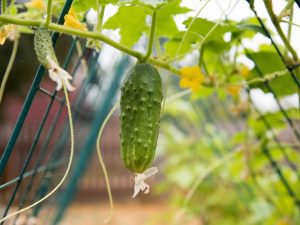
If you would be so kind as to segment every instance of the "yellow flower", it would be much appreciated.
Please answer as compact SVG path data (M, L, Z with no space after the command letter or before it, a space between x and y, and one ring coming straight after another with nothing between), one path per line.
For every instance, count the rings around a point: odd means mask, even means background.
M5 42L7 38L8 38L13 41L19 35L15 34L17 33L16 26L11 24L7 24L9 25L5 25L0 28L0 45L3 45Z
M31 1L26 3L25 5L27 8L31 8L35 9L42 10L45 8L44 4L42 0L31 0Z
M289 223L288 219L284 219L286 218L279 220L276 225L290 225L290 221Z
M249 76L250 72L249 68L247 66L243 65L238 68L238 73L241 75L245 78L247 78Z
M241 85L231 85L226 88L226 89L229 94L233 96L236 96L240 93L241 87L242 89Z
M3 45L7 37L7 33L6 30L5 30L2 28L1 27L0 34L0 45Z
M190 89L194 92L197 92L199 89L204 80L204 76L202 72L201 71L200 67L196 66L192 66L194 67L185 67L181 69L181 79L179 84L181 88L192 88Z
M65 15L64 20L65 18L64 26L67 26L68 27L77 29L85 31L86 29L87 31L86 25L80 22L76 16L74 10L71 8L67 15Z

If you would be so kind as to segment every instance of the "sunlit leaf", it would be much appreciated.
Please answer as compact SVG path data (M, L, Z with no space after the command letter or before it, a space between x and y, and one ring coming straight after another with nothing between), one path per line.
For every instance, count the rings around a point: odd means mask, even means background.
M258 73L262 73L262 75L284 70L286 67L276 52L272 51L259 51L261 52L257 52L249 54L249 58L255 62L256 64L256 70L254 67L253 72L257 75L255 76L260 77ZM284 75L286 76L282 76L270 81L269 82L269 83L271 87L277 95L278 96L288 95L297 92L297 87L295 83L289 74ZM262 88L265 92L270 92L263 83L261 83L257 84L251 85L251 87L258 87Z
M156 28L156 36L161 37L173 37L178 31L177 25L176 24L174 20L174 16L178 14L181 14L186 13L190 11L190 9L183 7L180 6L181 0L174 0L165 5L159 9L157 17L158 22Z
M150 9L144 7L134 6L121 6L116 14L110 18L108 20L104 25L103 28L108 29L120 29L121 41L120 40L121 43L130 47L137 42L144 32L148 30L150 28L149 27L146 22L146 16L150 14L151 13Z

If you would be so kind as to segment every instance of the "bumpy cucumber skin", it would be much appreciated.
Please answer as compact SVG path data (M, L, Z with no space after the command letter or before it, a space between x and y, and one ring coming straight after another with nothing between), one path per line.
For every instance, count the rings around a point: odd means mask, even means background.
M47 60L49 56L52 60L58 64L52 44L51 38L49 33L47 29L42 28L38 28L35 32L34 39L34 48L38 59L41 64L47 68L51 67L50 66L48 60Z
M121 132L120 136L121 140L121 157L127 169L135 173L143 173L152 163L154 158L158 135L161 109L163 95L162 94L162 87L161 78L157 70L151 64L145 63L135 65L127 76L122 87L121 94L121 100L120 104L121 108L120 118L121 122Z

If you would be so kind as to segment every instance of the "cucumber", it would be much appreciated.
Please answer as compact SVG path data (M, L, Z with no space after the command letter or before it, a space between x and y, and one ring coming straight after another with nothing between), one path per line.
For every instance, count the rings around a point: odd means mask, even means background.
M142 63L134 66L127 76L123 84L121 91L121 99L120 106L121 110L120 114L121 128L120 138L121 142L121 158L127 169L135 173L141 173L151 166L154 159L159 129L160 116L163 96L162 93L162 85L161 78L156 68L148 63Z
M43 28L39 28L35 31L34 40L34 47L37 57L39 61L44 67L48 68L50 67L48 58L49 59L50 58L53 60L58 64L58 63L52 44L51 37L47 29Z

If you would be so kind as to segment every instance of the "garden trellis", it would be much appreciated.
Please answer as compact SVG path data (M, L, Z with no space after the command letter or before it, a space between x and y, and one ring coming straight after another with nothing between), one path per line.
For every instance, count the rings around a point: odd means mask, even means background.
M86 42L80 38L88 38L87 42L94 48L101 41L136 58L140 62L146 62L175 74L184 79L184 74L171 59L155 56L166 50L176 59L181 53L182 48L201 46L198 69L204 72L206 77L193 80L204 88L215 88L214 93L204 99L192 100L191 111L195 113L195 123L202 138L206 138L210 147L218 161L210 166L207 173L198 175L182 206L187 208L200 184L219 166L225 164L230 168L230 160L243 152L238 149L232 150L233 146L221 134L219 122L226 119L233 127L223 129L231 136L243 134L245 138L237 144L247 149L250 141L266 158L269 164L265 168L273 171L271 175L276 175L282 187L280 195L287 195L297 209L293 214L299 219L300 205L300 196L299 189L300 179L299 166L292 154L299 154L300 130L298 126L300 113L299 107L293 115L283 106L278 89L274 82L278 78L284 77L293 90L300 94L299 61L297 54L285 36L269 1L265 0L264 3L276 30L286 47L285 51L276 43L270 30L254 8L253 1L246 1L257 22L245 28L262 34L270 41L272 54L277 54L278 63L284 67L285 74L280 76L278 70L270 77L256 53L243 44L243 36L235 29L233 21L224 20L225 25L205 20L196 21L192 19L186 21L187 32L172 36L161 28L160 7L164 7L163 3L157 7L149 5L138 17L152 17L151 25L142 32L149 32L148 48L144 54L128 46L133 43L124 32L125 26L120 25L121 42L116 42L101 34L102 24L96 28L100 30L87 31L63 26L65 17L70 11L73 0L66 0L56 23L51 23L51 1L47 1L47 20L24 20L5 15L6 1L2 1L1 7L0 23L7 23L30 26L34 28L45 27L52 31L52 41L54 46L61 38L58 32L73 35L62 68L71 71L72 77L76 80L83 61L87 61L87 72L78 85L75 94L70 94L76 138L82 139L76 149L73 166L62 189L47 201L37 205L30 212L30 216L38 218L41 209L49 204L55 205L54 213L48 216L51 224L59 224L63 217L66 209L74 198L78 185L92 158L99 130L117 101L124 74L131 64L128 56L122 55L121 60L117 62L113 72L109 76L110 82L104 82L105 73L100 68L99 60L101 52L86 47ZM43 115L38 122L39 126L35 131L34 138L28 147L24 146L25 157L16 177L0 185L0 189L5 195L5 207L1 216L5 218L12 210L14 204L20 209L42 198L50 192L58 181L62 169L67 161L66 151L69 147L70 130L65 112L66 99L55 90L42 85L46 69L41 64L37 71L15 125L5 148L1 153L0 168L0 176L4 175L12 155L18 151L23 127L30 113L36 98L40 95L46 97L47 104L41 108ZM218 35L218 31L223 35L231 32L232 43L240 47L245 55L254 65L252 72L254 79L244 80L238 84L230 80L229 66L224 63L220 56L218 62L225 77L216 78L211 67L212 62L206 61L205 51L213 46L224 42L209 44L211 34ZM277 124L257 107L251 97L251 90L257 87L264 89L274 97L278 110L275 118L286 123L297 144L292 148L281 140L277 131ZM236 117L225 107L236 100L234 95L221 96L218 90L232 85L243 89L247 106L243 114ZM253 190L257 188L262 196L269 202L276 204L274 198L266 195L258 184L256 176L249 166L249 172L253 185L237 183L237 189L249 193L241 198L243 204L256 195ZM144 1L138 1L133 6L119 5L121 10L103 25L104 29L117 29L116 22L124 13L143 7ZM95 90L94 85L98 87L91 111L84 112L86 96ZM204 29L209 28L203 39L201 32L195 36L201 39L200 44L194 39L197 29L192 27L198 22L204 24ZM173 0L164 4L175 4L176 12L173 16L185 12L186 8L179 6L181 1ZM161 114L163 123L172 123L176 121L167 110ZM202 92L190 83L186 83L185 87L191 88L192 92ZM105 7L102 4L97 13L103 17ZM175 85L166 78L164 85ZM77 57L76 48L82 48L82 52ZM187 101L191 101L184 93L181 97ZM155 44L155 30L159 36ZM13 219L15 224L19 217L17 214ZM186 41L191 41L191 46L184 45ZM299 1L294 1L295 7L299 7ZM237 24L239 30L246 24ZM222 141L225 145L221 148L218 141ZM250 124L254 119L259 125ZM245 149L245 159L249 156ZM221 29L213 33L220 25ZM173 86L172 91L179 92ZM179 85L184 86L182 80ZM152 52L153 45L156 51ZM167 35L168 40L162 35ZM167 133L166 128L161 128ZM125 3L131 4L131 0ZM163 121L166 114L166 122ZM114 1L107 1L114 4Z
M20 199L18 204L21 208L28 200L28 197L32 190L34 179L37 179L36 175L39 173L43 174L40 185L33 199L38 199L47 193L52 185L53 179L56 180L53 174L68 161L64 158L62 149L66 147L70 135L68 129L61 129L68 124L61 124L60 118L62 115L62 111L65 104L65 100L57 95L57 91L51 91L39 86L39 84L33 83L29 93L33 92L32 99L40 91L49 98L49 102L46 108L33 142L28 151L24 165L18 177L0 186L1 190L13 185L14 187L3 215L3 218L7 214L18 193ZM99 128L108 113L117 93L116 91L120 85L120 81L128 65L128 61L125 57L119 63L115 70L114 74L111 74L114 78L106 91L102 91L101 101L97 103L98 97L93 104L97 105L93 114L98 116L93 121L93 125L82 147L83 151L77 156L77 163L66 187L66 191L62 195L57 213L57 217L53 223L55 224L72 198L77 184L87 165L93 152ZM84 48L83 53L78 59L73 69L73 75L77 71L83 58L87 56L88 64L88 73L84 82L80 87L76 96L73 100L72 108L80 109L80 105L82 105L88 92L94 83L99 81L99 67L98 60L100 54ZM12 136L8 143L3 155L1 163L3 173L8 162L10 154L14 151L14 145L17 140L17 136ZM16 135L20 134L22 127L21 123L25 121L29 108L27 98L16 126L13 133ZM71 57L74 53L76 42L80 44L79 40L76 37L72 42L65 60L64 68L67 68L71 60ZM32 170L27 171L28 165L32 160L32 157L36 150L39 155L35 162ZM58 102L59 106L53 118L48 118L52 106L54 102ZM29 181L24 191L19 189L21 183L25 177L29 177ZM83 113L76 110L73 114L74 123L79 123L83 119L78 117L78 113ZM37 144L42 133L45 133L42 145L38 150ZM59 141L52 140L55 138L55 130L60 128ZM35 77L42 77L44 70L40 67ZM32 214L37 217L40 206L37 206ZM46 120L51 120L51 126L46 128L44 127ZM41 166L42 162L47 157L49 161L45 165ZM48 144L55 141L55 145ZM50 155L45 153L51 151ZM54 148L49 151L49 147Z
M28 150L23 166L18 176L14 179L1 185L1 190L13 185L12 192L2 216L5 217L8 213L13 203L17 201L20 208L27 203L29 195L32 191L33 185L38 173L43 174L40 185L32 199L37 200L48 192L52 184L53 175L65 162L62 149L65 147L68 141L69 133L68 129L61 129L59 139L54 146L52 144L53 149L50 154L46 154L49 150L49 143L53 141L55 130L60 128L59 122L65 104L65 100L57 95L57 91L49 90L40 86L45 70L41 65L37 72L14 129L1 158L1 174L3 174L11 154L16 150L15 145L21 132L22 127L30 110L33 101L38 92L42 93L49 97L49 102L45 109L44 115L41 119L39 127L36 133L32 144ZM115 75L111 74L114 78L109 86L107 91L102 91L101 104L97 103L97 97L94 104L98 105L99 109L95 109L96 118L91 129L90 134L86 140L83 147L84 151L81 151L73 173L70 177L67 194L64 194L60 206L62 206L57 212L57 219L52 223L56 223L58 219L73 196L76 185L88 163L96 141L97 134L101 124L108 113L117 93L116 91L120 85L120 81L128 63L125 57L119 64L115 71ZM79 109L84 100L86 95L95 79L99 81L99 65L97 62L100 54L84 48L82 54L77 60L72 74L75 74L79 67L81 60L86 56L88 60L88 73L75 98L72 107ZM74 54L74 50L77 43L81 45L78 38L74 38L65 59L64 68L68 67ZM34 154L37 154L37 145L42 133L46 135L32 170L28 171L29 163L32 163ZM67 1L59 19L57 23L63 23L63 18L68 11L72 1ZM49 114L54 102L58 102L59 106L54 117L49 119ZM26 186L25 190L21 190L20 186L24 178L29 177L29 181ZM53 33L52 40L54 44L57 42L59 33ZM46 121L53 119L50 127L45 128ZM33 216L37 216L40 205L32 212ZM73 117L74 121L79 120L77 116L78 112L74 112ZM45 165L41 166L42 162L47 156L49 160ZM18 194L19 200L15 199ZM67 126L65 123L62 127Z

